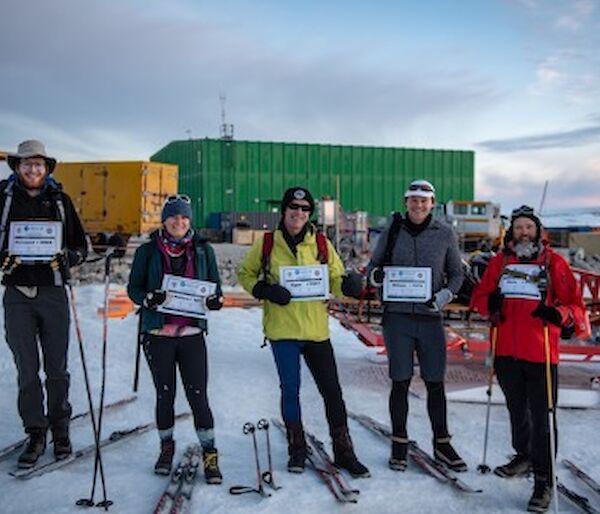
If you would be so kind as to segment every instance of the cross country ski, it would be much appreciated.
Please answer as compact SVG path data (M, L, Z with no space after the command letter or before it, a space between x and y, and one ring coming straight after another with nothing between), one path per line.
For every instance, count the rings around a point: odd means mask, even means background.
M191 495L197 472L201 459L202 451L201 447L196 444L188 446L182 458L172 473L168 484L158 501L153 514L177 514L185 512L188 507L191 500Z
M1 449L0 450L0 461L5 459L18 450L27 442L28 438L26 437ZM126 405L136 400L137 396L134 395L115 401L104 406L104 410L112 410ZM90 410L78 413L72 416L70 420L71 422L89 417L89 411Z
M567 499L581 510L587 514L600 514L600 510L597 509L592 506L589 499L587 497L583 496L568 488L562 483L559 481L557 484L557 490L563 497Z
M441 482L449 485L460 492L467 493L481 493L482 489L476 489L456 477L453 472L446 468L443 464L436 460L426 452L414 441L409 441L409 456L421 469ZM392 435L390 429L376 420L366 415L349 412L348 415L363 426L387 441L391 440Z
M8 473L13 477L21 479L28 479L43 475L61 468L83 457L94 454L96 447L95 443L91 444L73 452L67 457L63 459L49 461L28 469L19 469ZM112 432L108 437L102 439L99 443L99 447L105 447L140 434L147 432L155 427L155 421L150 423L142 424L130 429L120 430ZM189 417L191 413L183 413L176 416L176 420Z
M574 475L589 487L596 493L600 495L600 484L574 463L568 459L564 459L562 462Z
M313 469L338 501L342 503L357 503L359 491L356 489L351 489L341 473L334 465L324 446L323 442L311 433L305 430L308 446L307 459L311 469ZM272 419L272 423L280 429L285 435L285 427L282 422L276 419Z

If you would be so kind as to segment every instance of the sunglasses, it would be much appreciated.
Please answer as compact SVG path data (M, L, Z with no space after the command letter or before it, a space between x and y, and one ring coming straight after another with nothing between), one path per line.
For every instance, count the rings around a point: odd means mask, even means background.
M183 194L177 194L175 195L171 195L167 197L165 203L172 203L176 202L180 200L188 204L192 203L191 202L191 198L187 195Z
M286 207L292 210L300 210L303 212L311 212L312 208L310 206L306 205L302 205L294 203L291 203Z
M422 184L417 184L415 185L410 185L408 189L410 191L421 191L435 193L434 188L428 185Z

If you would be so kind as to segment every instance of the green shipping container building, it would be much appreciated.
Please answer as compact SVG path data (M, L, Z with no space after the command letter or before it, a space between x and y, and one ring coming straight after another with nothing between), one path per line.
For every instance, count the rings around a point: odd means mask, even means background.
M179 191L192 197L196 227L206 226L209 213L229 211L271 211L277 207L285 189L296 185L307 187L316 199L325 196L337 198L336 189L339 176L339 200L345 211L364 210L372 216L384 216L403 207L403 196L408 182L418 178L425 178L435 184L437 200L443 202L450 200L474 200L474 152L470 151L291 143L247 141L205 138L173 141L153 155L149 160L179 165Z

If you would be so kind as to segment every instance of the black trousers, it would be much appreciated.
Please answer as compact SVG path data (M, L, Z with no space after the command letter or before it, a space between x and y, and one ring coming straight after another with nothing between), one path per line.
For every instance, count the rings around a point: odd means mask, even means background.
M207 391L208 372L207 367L207 354L204 336L200 334L181 337L170 337L151 335L146 335L144 342L144 351L153 379L156 390L156 422L159 430L168 430L174 426L174 407L176 392L176 370L178 366L188 403L191 408L196 429L212 429L214 425L213 416L208 402Z
M68 399L70 377L67 368L67 358L69 338L69 306L65 288L60 286L38 286L36 297L30 298L13 286L7 286L3 298L5 321L6 340L13 354L18 374L18 409L26 432L30 433L39 430L45 430L49 427L56 433L67 431L71 414L71 406ZM44 406L44 391L39 375L40 364L39 347L42 354L44 371L46 376L45 387L47 398L47 415Z
M531 458L534 475L542 477L551 477L550 438L546 373L545 364L529 362L508 357L496 357L494 365L498 382L505 396L509 413L511 426L512 445L516 453ZM551 365L552 392L554 405L556 405L558 386L557 365ZM558 435L556 419L556 409L554 409L555 442L557 447Z

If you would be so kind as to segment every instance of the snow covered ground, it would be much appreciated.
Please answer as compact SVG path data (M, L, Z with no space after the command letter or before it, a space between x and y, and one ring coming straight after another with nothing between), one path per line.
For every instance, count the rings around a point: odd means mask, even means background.
M440 512L505 513L524 511L533 485L526 480L504 480L491 475L480 476L475 469L481 460L486 405L449 403L449 416L453 442L471 468L461 479L484 490L480 495L462 495L422 473L413 465L403 474L387 469L389 447L351 420L350 427L358 456L371 468L372 478L348 481L361 491L357 505L340 505L309 468L302 476L285 472L286 444L283 435L273 428L271 434L276 480L283 488L265 500L254 494L234 497L227 493L230 485L256 485L251 438L241 433L244 422L279 416L279 389L270 349L262 348L261 309L248 309L227 309L211 314L209 341L209 391L224 481L222 486L207 486L201 479L195 489L191 513L307 513L336 512L357 513L436 513ZM151 512L167 480L152 473L158 448L158 435L153 431L107 448L103 453L109 499L115 502L110 512L131 514ZM7 474L16 467L16 457L0 462L0 512L4 514L28 512L66 513L80 511L74 501L89 495L94 458L86 458L47 475L27 481L16 480ZM388 388L385 365L375 363L370 351L334 320L330 320L331 332L348 408L388 422L387 406ZM597 410L564 410L559 410L559 457L575 460L593 476L600 479L599 415ZM107 403L131 394L134 367L136 320L132 315L123 320L109 320ZM95 314L103 299L103 288L99 284L76 287L77 304L91 379L97 394L100 386L101 319ZM9 349L4 343L0 347L0 448L22 437L21 423L16 408L16 373ZM105 414L103 435L153 420L154 390L146 364L142 361L139 396L136 402ZM488 461L491 466L503 463L511 452L507 415L503 406L493 406ZM329 444L322 402L306 368L302 393L305 425ZM73 331L70 350L71 396L74 412L84 411L87 405L77 342ZM430 451L430 430L423 399L411 397L409 435ZM73 443L76 449L92 442L92 429L88 421L75 421L72 426ZM179 456L188 442L196 442L190 419L177 423L175 434ZM574 481L561 465L558 471L565 483L584 493L600 507L600 499ZM179 389L176 411L187 411L186 399ZM573 507L561 501L562 512L576 512ZM259 437L260 450L264 450L264 438ZM50 449L44 458L50 460Z

